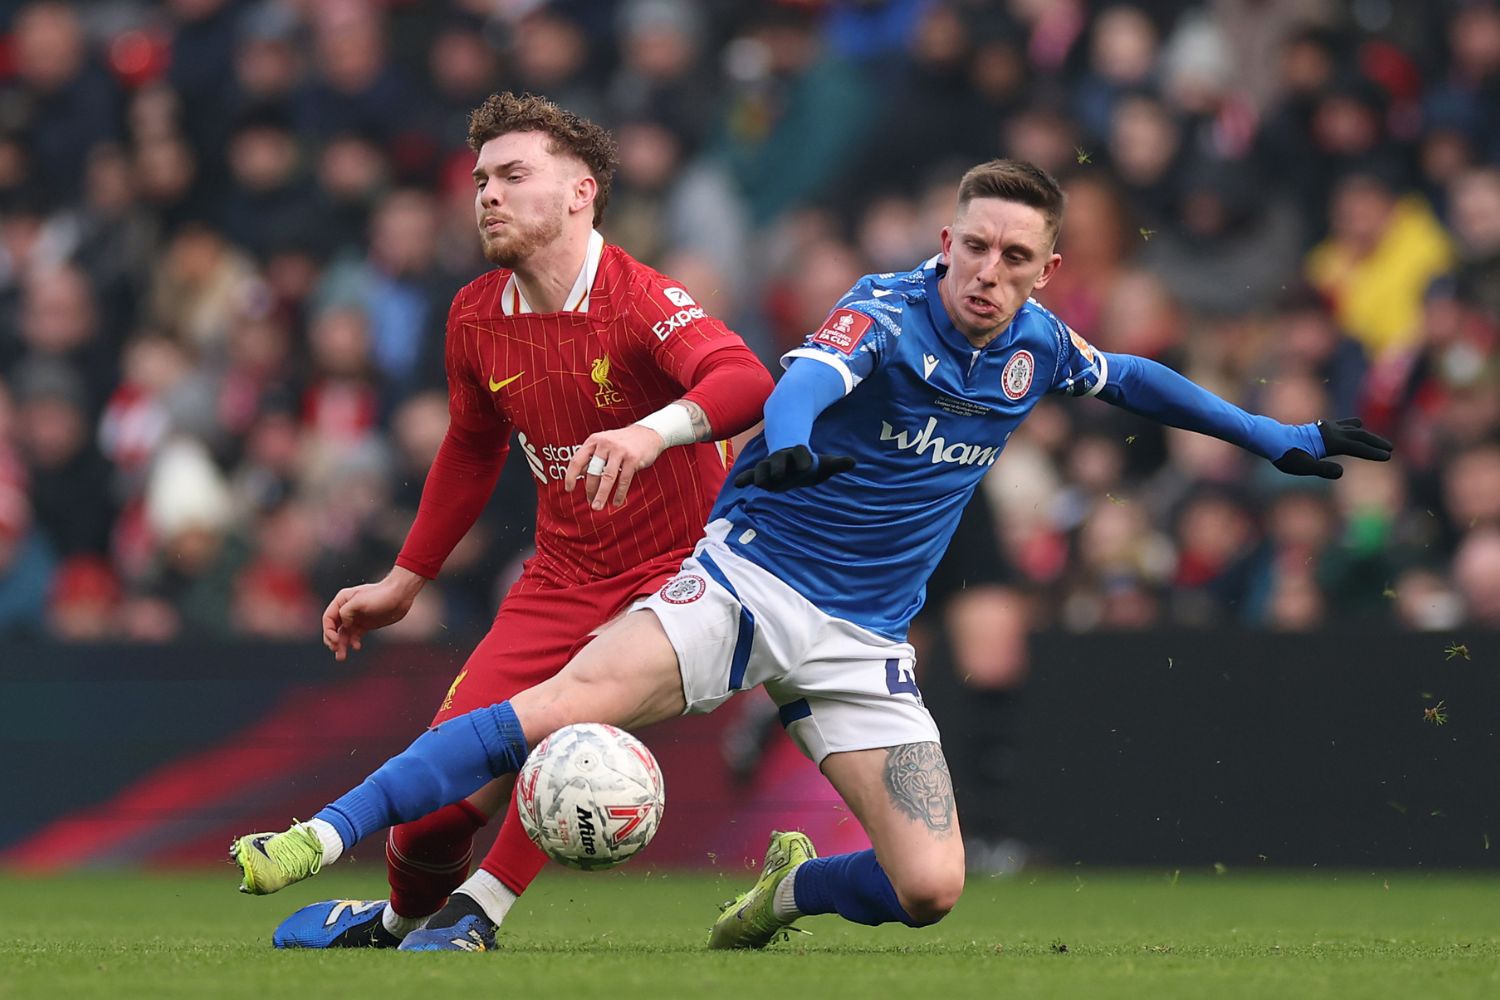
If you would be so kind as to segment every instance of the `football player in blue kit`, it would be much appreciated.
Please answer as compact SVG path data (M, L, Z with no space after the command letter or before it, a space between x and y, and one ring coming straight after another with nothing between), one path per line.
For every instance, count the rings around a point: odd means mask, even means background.
M782 359L786 371L766 405L764 432L746 447L712 512L706 535L675 577L585 647L561 673L505 702L448 721L431 730L312 820L279 834L250 834L240 855L246 891L271 892L314 873L371 831L426 814L521 766L531 746L564 724L605 721L631 730L686 712L705 712L756 684L769 691L791 738L821 769L860 821L874 849L820 859L801 833L774 833L759 881L724 910L710 932L713 947L762 947L799 917L832 912L861 923L933 924L951 910L964 886L963 846L938 730L922 702L906 632L967 502L1021 420L1046 392L1092 396L1171 425L1220 437L1260 455L1287 474L1339 477L1335 455L1386 461L1392 445L1350 421L1290 426L1246 412L1151 360L1099 351L1030 297L1062 264L1054 247L1064 198L1055 180L1028 162L998 159L975 167L961 179L954 222L941 232L941 252L909 273L868 275L840 300L820 329ZM489 945L477 934L430 943L435 950Z

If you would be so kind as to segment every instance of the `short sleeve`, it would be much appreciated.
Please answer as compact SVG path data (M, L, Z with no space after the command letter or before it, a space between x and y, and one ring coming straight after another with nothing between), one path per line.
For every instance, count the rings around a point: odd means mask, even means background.
M1102 390L1108 381L1108 364L1104 353L1096 349L1082 336L1060 321L1056 321L1059 346L1058 364L1051 391L1076 396L1095 396Z

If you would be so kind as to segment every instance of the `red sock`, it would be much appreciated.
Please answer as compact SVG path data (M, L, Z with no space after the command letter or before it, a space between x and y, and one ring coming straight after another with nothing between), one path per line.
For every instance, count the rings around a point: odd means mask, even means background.
M528 837L518 815L516 800L512 796L497 837L481 864L481 868L495 877L512 892L521 895L549 860L546 856Z
M392 909L402 917L421 917L433 914L442 907L449 894L466 879L472 857L472 841L475 833L487 823L487 817L467 801L459 801L437 810L418 820L391 828L386 849Z

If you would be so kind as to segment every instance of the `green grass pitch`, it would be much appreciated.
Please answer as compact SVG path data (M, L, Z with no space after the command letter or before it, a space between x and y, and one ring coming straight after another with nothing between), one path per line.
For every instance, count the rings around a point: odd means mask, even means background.
M808 931L763 953L709 953L701 946L716 904L750 881L751 872L693 875L632 869L606 874L547 873L512 913L497 954L412 955L383 952L276 952L268 945L271 928L292 907L321 898L383 893L382 872L348 865L268 899L240 896L228 866L218 872L184 875L110 873L41 880L0 875L0 998L173 997L487 997L590 996L616 998L738 997L801 1000L884 997L1131 998L1274 998L1500 998L1500 876L1487 874L1203 872L1109 872L1074 869L1001 877L972 877L958 911L933 929L862 928L829 916L806 920Z

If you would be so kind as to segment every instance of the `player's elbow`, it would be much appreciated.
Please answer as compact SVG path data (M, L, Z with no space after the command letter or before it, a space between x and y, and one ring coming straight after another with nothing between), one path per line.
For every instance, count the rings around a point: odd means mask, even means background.
M897 896L909 920L909 924L914 927L931 925L940 921L956 906L964 887L964 873L960 868L953 871L936 871L923 873L904 879L896 886Z
M739 350L724 350L711 355L697 374L696 381L684 398L693 401L703 410L715 437L727 439L748 429L761 420L764 407L776 384L765 367L747 348Z

